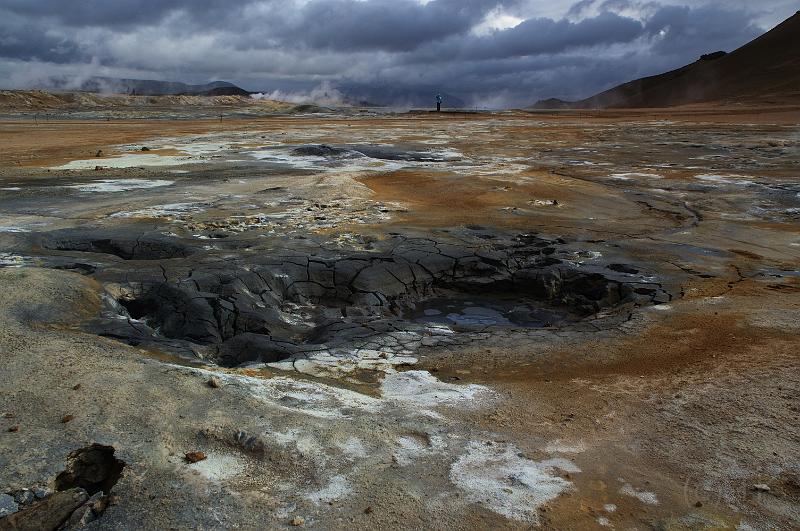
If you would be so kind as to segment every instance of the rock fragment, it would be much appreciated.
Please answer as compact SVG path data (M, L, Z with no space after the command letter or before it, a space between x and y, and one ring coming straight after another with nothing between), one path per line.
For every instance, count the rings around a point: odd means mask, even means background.
M195 463L206 459L207 457L205 453L201 451L191 451L185 453L185 458L187 462L191 463Z
M4 528L23 530L51 530L56 529L68 520L76 510L84 504L89 498L87 492L81 488L73 488L68 490L57 492L26 508L7 517L4 523Z
M23 489L14 494L14 499L17 503L21 505L25 505L29 504L34 501L36 497L32 491L28 489Z
M15 498L7 494L0 494L0 518L17 512L18 508L18 504L15 499Z
M66 528L80 528L85 526L97 518L92 509L90 504L86 503L73 512L66 524Z

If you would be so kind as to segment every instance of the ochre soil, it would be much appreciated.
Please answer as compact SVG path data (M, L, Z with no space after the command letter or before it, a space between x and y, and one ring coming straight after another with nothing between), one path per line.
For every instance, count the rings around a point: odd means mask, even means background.
M189 120L85 120L0 119L0 149L4 165L37 166L51 166L93 156L101 149L106 156L116 153L112 146L135 143L156 136L176 136L227 131L245 131L251 128L269 130L297 124L298 118L269 117L241 119L237 118ZM577 118L587 123L613 123L630 120L648 120L699 121L714 123L727 123L733 120L750 123L777 123L794 124L800 121L800 107L796 106L758 108L741 106L693 105L674 109L552 112L547 111L508 113L509 118L525 117L548 122L573 121ZM304 125L328 125L339 123L350 127L367 128L392 122L400 124L425 121L482 120L486 115L440 115L428 114L393 118L347 120L347 118L301 119ZM328 140L334 144L338 140L333 137Z

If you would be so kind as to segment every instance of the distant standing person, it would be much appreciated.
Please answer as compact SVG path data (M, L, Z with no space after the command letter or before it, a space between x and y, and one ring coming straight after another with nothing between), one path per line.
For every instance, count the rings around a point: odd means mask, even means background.
M439 93L437 93L436 98L436 102L437 112L440 112L441 110L441 106L443 99L442 95Z

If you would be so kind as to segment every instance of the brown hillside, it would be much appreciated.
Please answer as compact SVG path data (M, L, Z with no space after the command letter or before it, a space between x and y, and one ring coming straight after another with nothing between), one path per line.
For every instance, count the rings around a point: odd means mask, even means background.
M635 108L664 107L704 102L728 102L755 101L763 103L779 103L800 102L800 11L772 30L729 54L710 54L687 66L662 74L631 81L586 99L575 102L566 102L559 100L544 100L537 103L534 108Z

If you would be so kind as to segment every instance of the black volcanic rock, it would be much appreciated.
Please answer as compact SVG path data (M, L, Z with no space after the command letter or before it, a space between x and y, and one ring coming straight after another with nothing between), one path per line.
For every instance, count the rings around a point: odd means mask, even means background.
M702 61L706 61L719 59L727 55L727 52L723 51L712 52L714 53L705 54L701 55L700 60Z
M248 96L251 94L249 92L237 86L227 86L223 87L216 87L204 92L192 94L192 95L211 96Z
M550 109L564 109L568 108L572 105L570 102L556 98L548 98L550 99L541 100L534 104L531 108L539 110Z

